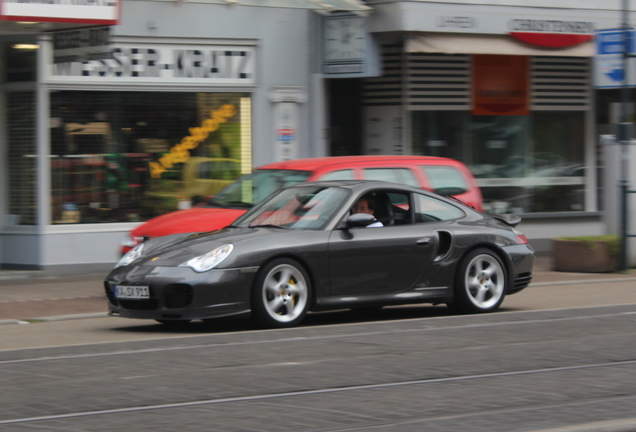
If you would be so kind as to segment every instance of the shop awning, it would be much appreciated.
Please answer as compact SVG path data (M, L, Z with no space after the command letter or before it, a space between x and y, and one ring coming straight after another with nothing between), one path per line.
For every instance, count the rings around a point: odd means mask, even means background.
M516 40L507 35L473 35L439 33L413 34L407 38L405 48L407 52L459 54L491 54L514 55L543 56L558 56L591 57L595 55L595 44L593 40L569 47L554 49L536 47Z

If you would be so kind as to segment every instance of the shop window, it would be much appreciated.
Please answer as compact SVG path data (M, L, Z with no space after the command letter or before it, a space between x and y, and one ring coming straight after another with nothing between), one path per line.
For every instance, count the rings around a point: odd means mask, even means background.
M249 130L249 98L246 94L228 93L128 92L97 92L60 91L51 93L51 149L52 223L86 223L140 221L189 205L191 200L214 195L242 174L251 170L251 142L245 139Z
M412 114L412 154L419 155L446 157L458 160L462 160L464 146L467 135L465 130L468 125L468 116L467 112L461 111L414 111Z
M485 211L493 213L522 213L576 211L584 211L584 173L583 156L585 145L583 112L534 112L529 116L473 116L471 124L471 140L469 164L481 187Z
M37 191L36 124L36 92L26 91L7 93L7 128L6 132L7 140L7 174L6 178L8 183L8 217L7 224L12 225L36 225Z
M464 162L476 178L482 192L485 212L494 213L520 213L584 211L585 181L586 170L584 162L585 136L585 117L583 111L536 111L527 116L471 116L466 112L444 111L421 111L411 113L413 154L448 157Z
M37 61L37 52L38 46L35 41L26 41L22 42L11 42L5 44L5 71L4 82L31 82L36 81Z

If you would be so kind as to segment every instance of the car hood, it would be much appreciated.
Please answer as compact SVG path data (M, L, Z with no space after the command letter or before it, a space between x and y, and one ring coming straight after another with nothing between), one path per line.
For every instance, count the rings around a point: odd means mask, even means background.
M187 234L180 234L153 239L146 242L142 257L131 265L138 266L148 264L155 266L177 266L195 257L205 254L220 246L227 244L232 244L236 247L231 255L218 268L226 268L234 266L242 251L253 249L245 243L257 243L261 245L284 244L290 240L284 240L289 237L295 237L294 242L302 242L302 232L295 230L287 230L279 228L265 227L246 228L238 227L230 227L215 231Z
M151 238L181 233L203 232L208 231L217 230L230 224L237 218L247 211L243 209L237 209L196 207L190 209L177 211L169 213L153 218L134 229L131 233L133 237L147 237Z

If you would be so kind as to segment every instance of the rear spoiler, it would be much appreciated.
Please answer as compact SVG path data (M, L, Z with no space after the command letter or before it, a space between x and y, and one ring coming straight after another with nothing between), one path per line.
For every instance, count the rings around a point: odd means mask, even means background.
M504 223L505 224L512 227L516 227L521 221L522 220L520 216L512 214L500 214L492 215L494 214L489 214L489 216Z

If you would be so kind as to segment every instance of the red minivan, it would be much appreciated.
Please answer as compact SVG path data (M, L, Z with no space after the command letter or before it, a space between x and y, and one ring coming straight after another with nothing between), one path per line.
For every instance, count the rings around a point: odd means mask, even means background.
M231 223L255 204L282 187L306 181L363 179L387 181L415 186L443 195L452 196L482 212L482 196L474 178L466 166L460 162L449 158L418 156L341 156L333 157L303 159L274 163L260 167L251 173L241 177L220 192L203 206L168 213L154 218L142 224L127 234L122 243L121 253L125 253L145 239L179 233L202 232L223 228Z

